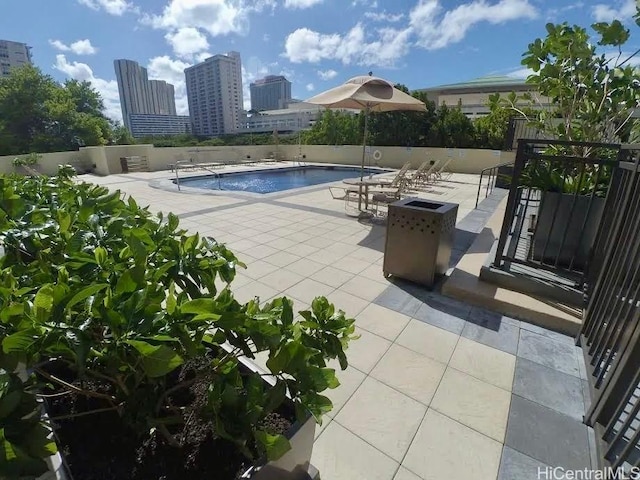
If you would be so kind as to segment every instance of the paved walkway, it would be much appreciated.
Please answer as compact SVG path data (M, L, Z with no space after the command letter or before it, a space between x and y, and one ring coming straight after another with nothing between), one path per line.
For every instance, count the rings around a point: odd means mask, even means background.
M298 309L306 308L315 296L325 295L338 307L357 319L359 338L348 351L350 368L337 374L342 386L329 393L335 407L317 431L312 463L320 470L323 480L425 480L438 479L519 480L538 479L538 467L584 468L591 466L588 429L580 422L584 411L584 370L581 356L572 339L501 315L481 310L403 282L392 283L382 276L385 224L360 222L345 215L343 203L332 199L325 185L251 198L228 193L213 195L164 191L150 187L148 182L171 178L169 171L83 178L124 191L152 209L179 214L182 226L227 243L249 267L234 280L234 292L241 301L258 295L263 301L282 294L294 299ZM483 209L473 211L478 176L456 175L420 197L460 203L454 264L486 222L496 198L487 199Z

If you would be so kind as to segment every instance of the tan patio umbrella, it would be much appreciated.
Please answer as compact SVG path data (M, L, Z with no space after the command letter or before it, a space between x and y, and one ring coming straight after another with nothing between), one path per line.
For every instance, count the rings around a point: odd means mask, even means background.
M370 76L359 76L351 79L343 84L326 91L306 100L307 103L315 104L330 108L355 109L365 111L365 120L361 172L360 177L362 181L365 162L366 142L368 130L368 122L369 112L381 112L407 110L412 111L426 111L425 103L397 89L389 82L381 78Z

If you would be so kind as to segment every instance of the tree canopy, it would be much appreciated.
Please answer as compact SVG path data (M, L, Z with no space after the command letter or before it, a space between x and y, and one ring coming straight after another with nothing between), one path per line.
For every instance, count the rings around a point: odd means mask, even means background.
M32 152L47 152L73 150L81 146L103 145L113 141L113 124L104 114L104 105L99 93L94 90L89 82L70 80L61 85L51 77L42 73L38 68L30 66L13 69L8 77L0 79L0 155L22 154Z

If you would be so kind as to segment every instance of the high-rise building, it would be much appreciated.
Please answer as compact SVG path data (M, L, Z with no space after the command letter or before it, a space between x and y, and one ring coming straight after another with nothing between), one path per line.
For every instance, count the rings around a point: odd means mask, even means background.
M173 85L161 80L150 80L150 88L152 109L155 114L166 115L176 115L175 96L175 91Z
M31 53L31 48L24 43L5 40L0 40L0 78L9 76L11 68L32 64Z
M114 62L124 125L132 132L130 115L137 114L170 115L176 115L174 87L164 81L148 79L147 69L132 60L121 59Z
M173 135L179 135L191 133L191 122L189 116L146 114L130 114L129 119L131 126L131 133L134 138Z
M272 110L285 109L288 103L291 99L291 82L287 80L284 76L279 76L269 75L262 79L256 81L250 84L251 108L258 111L267 110Z
M186 82L189 110L192 123L192 133L199 136L214 136L236 132L240 128L243 103L242 78L240 53L232 51L226 54L221 54L211 57L200 63L185 69Z

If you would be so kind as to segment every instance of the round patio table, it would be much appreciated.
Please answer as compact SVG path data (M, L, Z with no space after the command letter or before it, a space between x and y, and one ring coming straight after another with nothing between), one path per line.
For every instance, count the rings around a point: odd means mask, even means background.
M362 179L358 178L350 178L342 180L344 184L350 185L359 186L358 209L362 212L362 199L364 194L364 200L365 206L364 210L368 210L369 202L369 187L379 185L382 183L379 180L371 178Z

